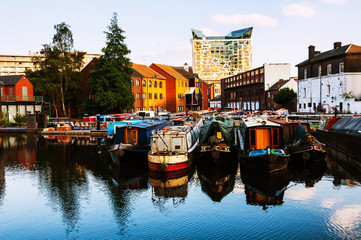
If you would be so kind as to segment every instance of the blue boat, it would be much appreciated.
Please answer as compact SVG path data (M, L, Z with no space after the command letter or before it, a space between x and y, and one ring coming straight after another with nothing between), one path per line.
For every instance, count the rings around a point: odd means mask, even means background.
M146 154L150 149L150 139L151 135L166 126L170 125L173 121L165 120L157 120L155 121L151 121L141 122L137 124L123 125L117 126L116 129L113 142L109 149L110 154L113 162L119 164L122 162L122 159L131 159L136 160L130 156L133 154L139 154L144 155L144 160L147 161ZM124 157L127 155L129 157ZM139 158L140 156L136 157Z

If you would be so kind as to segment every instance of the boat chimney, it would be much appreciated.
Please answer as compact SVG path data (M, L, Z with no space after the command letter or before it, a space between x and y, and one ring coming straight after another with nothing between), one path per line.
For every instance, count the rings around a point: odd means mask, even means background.
M288 123L288 115L286 115L285 118L285 122Z

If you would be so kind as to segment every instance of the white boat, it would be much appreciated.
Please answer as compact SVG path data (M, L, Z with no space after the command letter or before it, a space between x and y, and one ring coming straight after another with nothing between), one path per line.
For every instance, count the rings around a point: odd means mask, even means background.
M200 127L203 125L203 120L200 118L195 121L176 120L172 126L168 126L160 130L152 135L150 143L151 147L150 151L148 154L148 163L150 171L161 171L165 172L181 170L186 168L191 165L191 159L190 155L198 144L199 140Z

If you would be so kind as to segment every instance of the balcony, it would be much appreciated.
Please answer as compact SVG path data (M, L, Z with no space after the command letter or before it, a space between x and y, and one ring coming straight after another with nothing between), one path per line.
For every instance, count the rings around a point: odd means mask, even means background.
M0 97L1 102L45 102L44 97L42 96L15 96L5 95Z

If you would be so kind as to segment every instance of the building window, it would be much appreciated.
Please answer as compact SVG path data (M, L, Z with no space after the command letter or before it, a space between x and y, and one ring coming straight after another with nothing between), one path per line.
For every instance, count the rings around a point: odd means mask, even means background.
M140 80L137 80L136 82L136 86L140 86Z
M134 82L132 78L131 81L131 86L134 86Z
M179 112L184 111L184 106L179 106L178 109L178 111L181 111Z
M142 82L142 86L145 87L146 85L146 81L144 79Z
M299 109L302 109L302 105L303 104L299 103Z
M162 88L162 82L159 83L159 88Z
M140 111L142 109L139 107L137 107L137 111Z
M339 73L344 73L344 64L342 61L339 65Z
M152 93L149 93L149 99L152 99Z
M154 87L157 88L157 81L154 82Z
M158 112L158 107L155 107L155 112Z
M333 74L332 73L332 68L331 64L328 64L327 67L327 75Z
M327 93L330 94L330 85L327 85Z
M157 99L158 98L157 93L154 93L154 99Z
M306 98L306 88L304 88L304 98Z
M187 82L185 82L185 87L187 87Z
M136 93L136 98L139 99L140 99L140 93Z
M178 87L180 86L180 81L177 81Z
M306 109L306 103L304 103L304 109Z
M184 87L184 82L181 82L181 86Z
M307 79L307 69L304 69L304 79Z
M146 107L143 107L143 111L146 111L147 110Z
M145 99L146 99L146 94L144 93L142 93L142 98Z
M149 107L149 111L152 111L154 109L151 107Z
M318 76L320 77L322 74L322 68L321 64L318 68Z
M148 86L148 87L152 87L152 83L149 79Z
M12 96L13 96L13 88L11 86L9 89L9 95Z
M163 96L161 92L159 95L159 99L163 99Z

